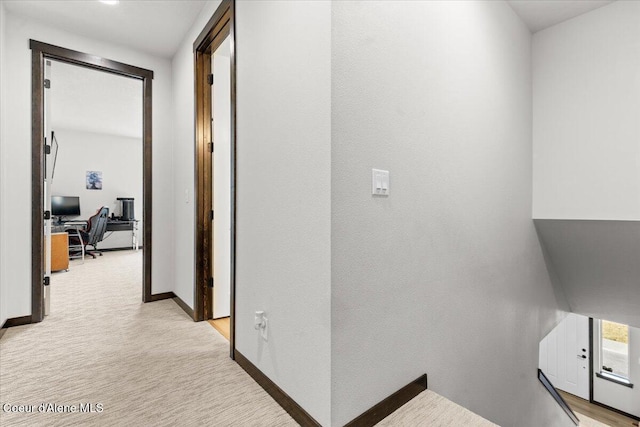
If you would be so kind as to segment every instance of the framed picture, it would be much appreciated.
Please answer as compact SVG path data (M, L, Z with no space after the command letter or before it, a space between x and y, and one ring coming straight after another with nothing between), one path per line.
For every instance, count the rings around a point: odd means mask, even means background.
M86 189L93 190L102 190L102 171L86 171Z

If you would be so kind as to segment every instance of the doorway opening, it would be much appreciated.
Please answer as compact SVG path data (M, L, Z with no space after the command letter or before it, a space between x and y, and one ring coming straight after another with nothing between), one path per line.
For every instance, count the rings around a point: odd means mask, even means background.
M550 382L564 404L573 411L575 416L586 425L638 425L640 418L640 394L634 383L639 380L640 370L636 372L632 365L634 360L640 361L640 329L606 320L595 319L570 312L539 344L539 369Z
M136 242L135 233L140 233L139 240L143 240L142 255L142 301L147 302L163 298L163 295L151 295L151 208L152 204L151 169L151 150L152 84L153 72L148 70L32 40L29 45L32 51L32 309L31 322L39 322L43 320L46 307L50 299L44 299L49 292L52 249L50 249L52 219L50 201L55 188L51 186L51 177L55 175L55 160L53 156L59 148L55 133L51 133L51 124L46 115L47 106L45 90L49 90L51 83L47 78L53 61L60 64L79 66L92 70L97 70L135 79L141 82L142 120L141 140L142 176L142 185L140 201L142 212L141 216L142 222L141 230L133 229L130 217L126 227L131 227L133 246ZM63 216L75 217L80 209L79 197L69 194L60 195L63 199L57 200L58 216ZM83 179L87 189L97 190L102 187L102 178L97 170L87 170ZM99 207L89 223L95 224L94 232L105 225L106 210ZM87 234L82 235L78 231L76 247L82 256L86 256ZM112 212L116 216L136 216L133 210L125 212L121 207L119 212ZM87 225L87 232L92 225Z
M140 80L53 60L46 60L45 67L45 137L50 146L45 155L45 211L51 211L51 227L45 230L46 275L50 277L50 284L45 289L45 315L75 310L68 300L99 310L111 297L136 303L139 297L137 293L141 288L142 254L140 250L144 243L141 231L144 227L142 199L143 164L142 135L142 84ZM97 294L101 296L102 302L96 301Z
M196 212L194 310L194 321L211 320L213 326L230 340L230 358L235 358L234 318L235 304L235 158L235 64L234 1L224 0L216 11L194 43L196 119L195 164L196 187L195 194Z

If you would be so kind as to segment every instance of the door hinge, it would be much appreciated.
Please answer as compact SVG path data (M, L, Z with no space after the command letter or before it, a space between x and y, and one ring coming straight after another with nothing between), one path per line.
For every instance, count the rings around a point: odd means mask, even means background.
M49 145L45 144L44 147L44 153L46 154L50 154L51 152L51 145Z
M212 277L210 277L208 282L208 286L209 288L213 288L214 286L214 278Z
M213 221L214 219L214 210L211 210L210 213L210 220Z
M213 74L209 74L207 77L207 81L209 85L213 85L214 81L214 77Z
M49 89L51 87L51 83L49 79L45 79L44 82L44 88Z
M43 279L43 285L45 286L49 286L50 284L50 278L49 276L45 276Z
M51 219L51 211L47 210L48 211L44 211L44 219L47 220Z
M214 151L214 143L209 141L208 146L210 153L213 153Z

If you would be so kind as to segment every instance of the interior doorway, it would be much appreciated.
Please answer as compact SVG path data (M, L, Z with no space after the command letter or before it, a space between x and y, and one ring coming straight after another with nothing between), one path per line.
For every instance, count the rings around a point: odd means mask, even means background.
M67 306L60 299L76 292L75 299L87 305L94 299L86 293L93 287L108 285L115 293L134 295L136 288L140 290L144 223L142 197L143 184L142 103L142 81L55 60L46 60L45 65L45 137L50 147L45 154L45 210L51 212L51 235L45 230L46 273L50 278L50 285L45 287L45 315L49 314L52 302L58 311ZM105 294L93 288L92 293Z
M230 41L228 35L211 55L212 62L211 67L214 78L211 87L212 109L212 141L214 145L212 164L212 190L213 210L214 214L212 231L213 289L211 303L212 325L229 340L230 334L230 257L231 207L230 192L231 186L230 163L230 120L231 116L230 83Z
M218 324L223 335L227 334L230 342L230 356L234 359L235 259L235 70L234 3L229 0L223 1L194 43L196 102L196 139L195 143L196 163L195 169L196 179L195 201L196 205L196 265L194 289L194 320L212 320L214 325ZM229 331L224 331L226 323Z
M32 40L30 46L32 53L32 287L32 322L39 322L43 320L46 305L45 296L49 291L51 263L50 257L52 250L46 251L50 244L50 237L52 218L50 205L52 168L48 167L56 163L52 157L55 136L51 131L50 120L46 120L47 100L44 90L49 90L51 82L46 79L49 73L46 65L52 61L79 66L135 79L141 82L142 120L142 158L143 170L141 203L143 224L140 237L144 242L143 248L142 299L145 303L154 300L151 290L151 214L152 198L151 175L152 84L153 72L148 70ZM86 185L98 186L100 181L97 175L86 176ZM99 209L97 213L101 217Z

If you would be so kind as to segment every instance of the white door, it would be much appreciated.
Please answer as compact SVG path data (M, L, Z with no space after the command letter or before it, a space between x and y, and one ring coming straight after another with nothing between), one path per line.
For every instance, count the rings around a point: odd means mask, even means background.
M51 189L54 163L53 148L53 140L51 128L51 93L50 89L51 75L51 61L46 60L44 69L45 73L44 92L44 141L47 148L44 155L45 161L43 203L45 212L49 212L49 219L45 215L44 226L44 248L45 258L44 273L45 277L44 296L44 316L49 315L50 311L50 287L49 282L51 275L51 221L50 217L51 209Z
M214 144L214 149L212 163L213 189L213 206L214 212L213 229L213 275L214 281L212 310L214 319L230 316L230 301L231 223L231 171L230 130L231 120L230 63L230 42L228 36L223 43L213 52L211 65L214 78L212 89L212 140Z
M589 322L587 317L569 312L566 318L549 333L540 343L539 367L545 374L556 388L567 392L587 400L589 399Z

